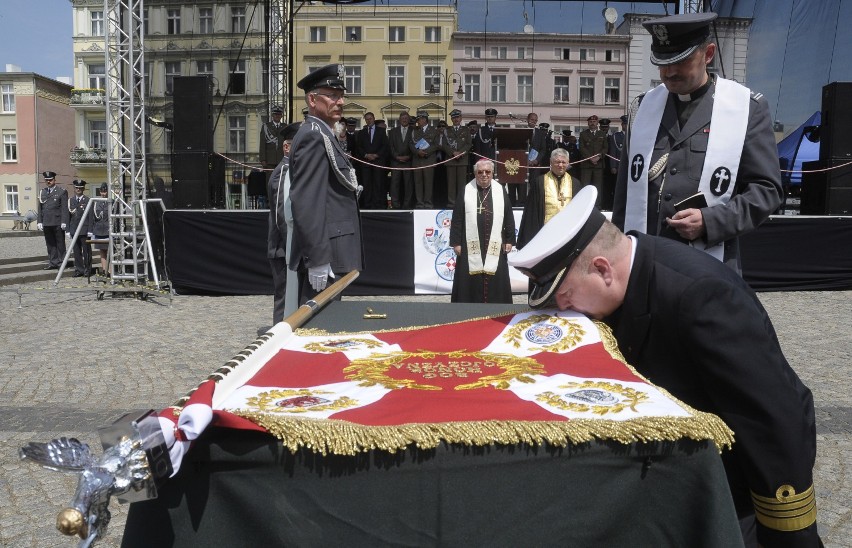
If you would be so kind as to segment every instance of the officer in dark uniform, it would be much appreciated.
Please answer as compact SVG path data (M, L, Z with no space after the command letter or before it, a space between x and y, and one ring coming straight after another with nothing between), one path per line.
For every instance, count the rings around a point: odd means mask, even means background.
M817 513L812 474L816 452L815 416L812 392L802 383L785 358L770 319L755 293L737 274L707 254L668 239L632 232L625 236L594 207L595 188L585 187L518 252L510 254L508 261L535 281L528 301L533 308L556 305L608 323L626 361L653 382L694 408L719 415L735 433L735 444L722 457L746 547L821 547L816 525Z
M84 217L85 210L91 199L85 193L86 181L77 178L72 183L74 188L74 196L69 198L68 205L70 220L67 230L69 237L73 237L78 227L82 225L79 234L73 244L74 264L75 265L73 277L90 277L92 260L91 251L91 246L86 239L93 237L92 225L93 217L93 211Z
M716 17L715 12L678 15L642 22L652 37L651 62L658 66L663 85L639 97L641 103L633 120L622 155L617 179L612 220L617 226L671 238L708 251L739 273L740 267L738 236L754 229L780 206L782 190L778 157L768 105L762 94L752 92L736 83L709 74L706 68L716 55L716 45L711 39L711 23ZM658 130L640 145L633 141L650 123L639 123L642 116L659 120ZM715 98L725 93L725 108L735 105L738 109L724 120L715 111ZM675 206L700 192L707 205ZM647 196L636 195L628 190L637 186L647 180ZM742 123L741 129L724 138L738 122ZM707 157L716 157L715 165L704 166ZM726 166L719 158L739 158ZM742 147L730 145L736 137L742 142ZM718 139L719 145L710 150Z
M477 161L483 157L494 160L496 156L496 144L494 138L495 134L497 110L489 107L485 112L486 122L479 129L474 137L473 146L473 151L478 155L472 160Z
M280 134L284 127L284 123L282 122L283 112L282 106L274 105L271 110L271 120L263 124L260 134L260 138L259 159L264 168L271 170L277 166L282 157L282 147L283 143ZM267 180L268 180L270 172L267 172Z
M296 85L304 91L309 114L296 133L291 148L289 170L291 184L290 193L293 221L289 269L298 272L300 306L324 289L330 280L353 270L363 270L364 260L360 215L357 199L358 186L353 167L332 129L342 117L346 88L341 76L342 65L332 64L313 71L299 81Z
M68 192L63 188L56 187L56 173L51 171L45 171L42 175L45 181L46 187L42 189L39 195L38 224L38 229L43 231L48 255L48 264L44 270L59 269L66 253L65 232L69 222L68 199Z

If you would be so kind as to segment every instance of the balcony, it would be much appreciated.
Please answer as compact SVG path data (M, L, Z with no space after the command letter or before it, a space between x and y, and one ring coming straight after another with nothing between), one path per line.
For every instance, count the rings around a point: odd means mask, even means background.
M81 108L99 108L105 106L106 102L105 94L106 94L105 90L99 89L72 89L70 103L72 107Z
M106 149L98 148L88 148L74 147L70 153L70 161L74 166L87 165L106 165L107 161L107 153Z

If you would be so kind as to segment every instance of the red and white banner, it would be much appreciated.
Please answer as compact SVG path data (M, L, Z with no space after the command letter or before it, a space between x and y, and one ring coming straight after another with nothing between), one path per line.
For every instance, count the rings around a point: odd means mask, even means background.
M278 437L291 450L306 446L322 453L353 454L375 448L396 451L411 444L432 448L443 441L479 445L495 443L549 443L563 445L599 438L619 441L674 440L684 437L714 440L720 447L732 443L732 434L716 416L695 411L644 379L622 360L608 327L571 312L535 311L437 326L368 333L317 334L309 330L291 333L285 328L241 354L246 358L218 383L205 381L176 418L171 408L161 414L164 429L170 429L177 442L171 456L178 459L210 421L220 426L266 430Z

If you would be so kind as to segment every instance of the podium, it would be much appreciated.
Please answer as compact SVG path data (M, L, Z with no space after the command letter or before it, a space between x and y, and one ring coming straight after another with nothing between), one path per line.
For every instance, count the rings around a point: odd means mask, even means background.
M497 127L494 136L497 153L497 161L495 177L503 184L524 184L527 179L527 154L532 133L531 128L503 128Z

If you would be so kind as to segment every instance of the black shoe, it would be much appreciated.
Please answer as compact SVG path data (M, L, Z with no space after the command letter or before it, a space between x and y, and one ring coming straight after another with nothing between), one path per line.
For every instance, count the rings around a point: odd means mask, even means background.
M75 278L79 277L82 277L83 275L82 273L76 272L71 276Z
M47 265L49 266L44 267L44 270L58 270L59 268L59 266Z

